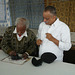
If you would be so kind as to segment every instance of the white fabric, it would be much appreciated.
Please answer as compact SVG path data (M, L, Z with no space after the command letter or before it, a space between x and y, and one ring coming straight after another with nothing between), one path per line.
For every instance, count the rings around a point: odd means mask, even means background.
M13 25L11 23L11 19L9 7L9 0L0 0L0 26L7 27Z
M71 42L70 31L67 25L59 20L58 18L51 26L49 25L47 25L43 22L41 23L39 27L38 33L37 37L38 35L38 39L40 39L44 42L40 45L39 51L39 55L40 57L43 53L47 52L51 52L54 53L57 57L56 61L57 60L61 60L62 62L63 58L63 51L66 50L66 51L70 49L71 47ZM52 34L52 36L58 40L59 40L59 47L51 41L49 41L46 37L46 33L48 33Z
M33 57L28 57L31 59L29 60L25 63L21 65L10 63L4 62L2 61L6 56L7 58L6 53L1 52L4 50L0 50L0 75L75 75L75 64L63 63L65 62L57 61L52 62L54 63L48 64L43 62L42 65L43 66L38 67L34 67L31 63ZM37 59L39 59L38 57Z
M24 36L28 37L27 36L27 31L26 31L19 37L18 33L17 36L18 41L21 41ZM16 27L14 31L13 32L13 33L17 33Z

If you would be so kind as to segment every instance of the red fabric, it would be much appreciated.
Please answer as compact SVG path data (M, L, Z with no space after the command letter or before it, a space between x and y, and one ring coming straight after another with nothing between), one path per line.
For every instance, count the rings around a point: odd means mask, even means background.
M21 35L18 36L21 37Z

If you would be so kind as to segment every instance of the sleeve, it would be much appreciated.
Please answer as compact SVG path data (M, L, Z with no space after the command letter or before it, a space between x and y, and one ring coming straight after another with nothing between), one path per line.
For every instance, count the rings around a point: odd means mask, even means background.
M61 31L61 40L59 42L59 48L62 50L68 51L71 47L71 41L70 30L68 26L64 27L63 27Z
M8 35L11 35L8 28L7 28L4 34L3 38L1 42L1 46L3 51L8 54L12 49L10 48L8 44L10 40L10 36Z
M41 39L41 32L43 23L42 25L42 22L39 26L37 37L37 39Z
M34 33L32 32L31 31L31 36L30 40L28 44L28 47L26 51L29 55L36 55L36 54L37 50L36 52L37 48L36 41L36 37Z

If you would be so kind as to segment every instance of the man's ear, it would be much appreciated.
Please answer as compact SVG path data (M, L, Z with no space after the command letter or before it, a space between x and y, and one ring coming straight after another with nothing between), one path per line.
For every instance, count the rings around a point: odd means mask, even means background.
M53 16L53 20L56 20L56 16Z

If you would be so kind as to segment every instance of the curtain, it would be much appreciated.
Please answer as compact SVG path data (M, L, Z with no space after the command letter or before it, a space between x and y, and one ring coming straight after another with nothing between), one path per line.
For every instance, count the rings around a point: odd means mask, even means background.
M9 5L8 4L9 0L0 0L0 28L1 26L5 27L3 26L7 27L11 25L11 20L10 16Z
M15 21L17 17L23 17L29 20L30 25L28 26L31 28L38 28L38 27L40 23L43 19L42 15L44 7L44 0L9 0L10 9L12 21L12 25L15 25Z

